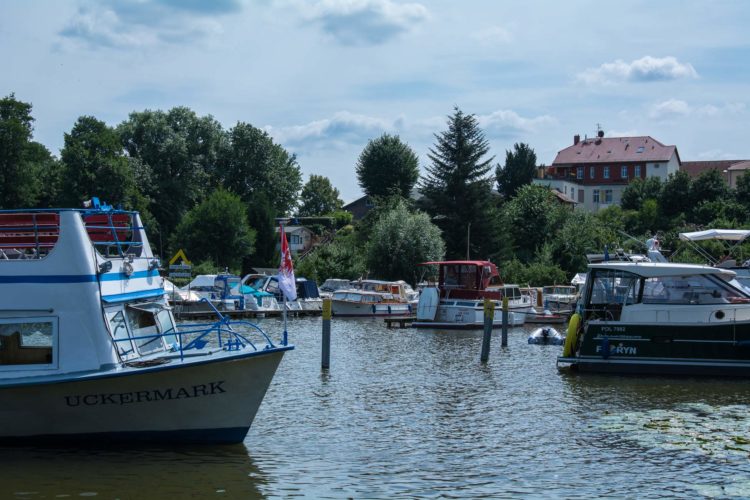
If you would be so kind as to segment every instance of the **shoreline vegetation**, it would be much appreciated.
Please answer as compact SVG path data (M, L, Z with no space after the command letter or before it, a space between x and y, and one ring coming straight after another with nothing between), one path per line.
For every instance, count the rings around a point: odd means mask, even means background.
M646 240L657 233L667 256L677 261L703 263L701 256L679 243L678 233L711 227L750 228L750 176L740 176L735 189L727 186L718 170L709 170L694 179L682 170L662 181L657 178L635 179L624 191L621 204L592 213L563 206L547 188L532 184L538 165L532 146L517 142L507 149L503 163L496 160L475 117L455 107L446 118L444 130L435 131L435 142L422 166L413 150L396 135L384 134L367 142L359 158L353 158L351 168L372 208L362 219L354 221L329 178L312 174L305 184L297 155L274 142L267 132L241 121L227 131L212 115L200 116L187 107L132 112L124 122L112 127L92 116L80 116L65 137L59 158L33 139L32 104L20 101L12 93L0 100L0 209L74 207L95 196L112 205L140 211L150 237L163 261L182 248L194 264L194 274L209 274L225 270L242 276L252 268L278 266L277 220L298 221L304 217L321 244L295 261L296 274L321 282L328 278L405 280L413 285L425 278L415 264L442 259L489 259L498 265L503 281L533 286L569 283L573 275L586 269L586 254L616 249L644 253Z

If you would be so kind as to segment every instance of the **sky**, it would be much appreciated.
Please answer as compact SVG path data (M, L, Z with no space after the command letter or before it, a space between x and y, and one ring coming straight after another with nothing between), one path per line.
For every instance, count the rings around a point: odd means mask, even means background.
M312 173L328 177L347 203L362 195L354 167L367 142L385 133L397 135L417 153L423 173L431 163L427 155L456 107L476 117L490 145L490 153L501 166L515 143L526 143L535 150L539 164L551 164L559 150L572 145L574 135L593 137L600 126L607 137L648 135L665 144L676 145L682 161L750 158L750 3L743 1L648 1L420 0L1 0L0 11L0 97L15 93L16 98L33 104L34 138L57 156L78 116L91 115L115 127L132 112L186 106L201 116L212 115L226 130L243 121L269 132L274 141L296 155L306 183Z

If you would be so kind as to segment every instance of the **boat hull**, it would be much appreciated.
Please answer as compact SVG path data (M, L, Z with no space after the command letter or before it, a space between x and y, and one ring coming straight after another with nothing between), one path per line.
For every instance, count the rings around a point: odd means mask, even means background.
M83 377L73 380L59 380L36 384L28 383L0 388L0 440L5 442L37 440L50 441L88 440L167 441L217 443L237 443L244 439L285 351L291 347L241 354L213 353L212 358L181 362L177 358L166 364L149 368L129 369L123 372Z
M355 302L332 300L332 315L340 317L377 317L400 316L409 316L411 313L411 306L407 303L380 303L372 304Z
M674 324L644 325L622 323L618 324L602 322L589 324L577 355L558 358L559 363L570 364L580 371L595 372L731 376L750 376L750 322L729 322L702 324Z

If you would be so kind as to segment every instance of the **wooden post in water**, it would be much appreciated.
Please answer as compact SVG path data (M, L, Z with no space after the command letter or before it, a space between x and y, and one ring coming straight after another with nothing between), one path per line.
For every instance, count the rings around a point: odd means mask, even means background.
M537 307L541 309L539 310L544 310L543 304L543 300L542 289L538 288L537 290L536 303Z
M332 311L330 298L325 298L323 301L322 316L322 352L321 369L327 369L330 367L330 349L331 321Z
M484 363L488 361L489 356L491 335L493 326L495 305L493 301L485 297L484 302L484 329L480 361Z
M503 296L502 309L502 328L501 343L501 347L507 347L507 343L509 312L508 298Z

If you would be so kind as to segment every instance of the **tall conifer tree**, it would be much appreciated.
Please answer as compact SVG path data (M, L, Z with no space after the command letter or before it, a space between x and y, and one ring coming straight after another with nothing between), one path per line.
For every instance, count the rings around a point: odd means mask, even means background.
M497 223L495 200L491 190L493 179L489 174L494 157L485 158L489 151L489 145L474 115L466 115L456 106L452 115L447 118L448 130L435 135L437 142L428 155L433 164L427 167L428 175L422 179L421 190L423 195L422 206L432 217L433 221L441 228L446 245L447 258L462 259L467 256L467 243L470 258L491 258L498 250L496 239Z

